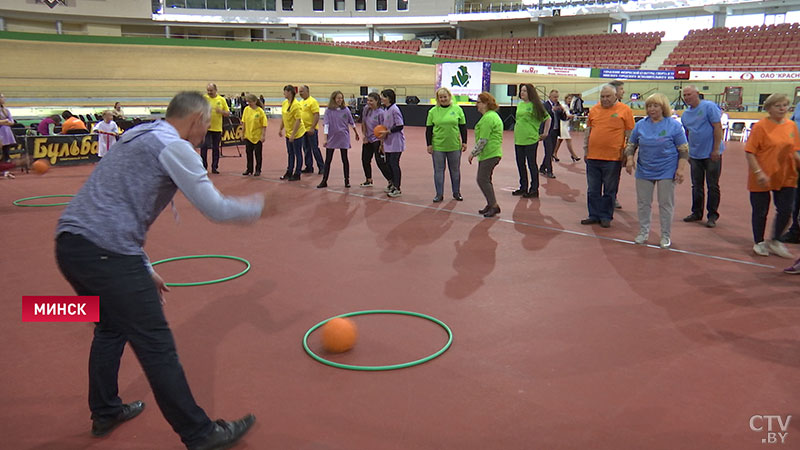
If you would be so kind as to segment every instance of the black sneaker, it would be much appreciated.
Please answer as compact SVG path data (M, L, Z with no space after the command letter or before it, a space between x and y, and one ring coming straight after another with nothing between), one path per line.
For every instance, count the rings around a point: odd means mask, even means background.
M527 192L527 191L522 189L518 189L512 192L513 197L514 196L522 196L526 194Z
M523 195L524 198L538 198L539 196L539 192L537 191L530 191L524 194Z
M701 217L694 214L691 214L683 218L683 221L686 222L694 222L702 220L702 218Z
M143 411L145 404L141 401L136 401L122 406L122 410L116 418L104 420L93 420L91 434L96 437L104 436L108 434L121 424L136 417Z

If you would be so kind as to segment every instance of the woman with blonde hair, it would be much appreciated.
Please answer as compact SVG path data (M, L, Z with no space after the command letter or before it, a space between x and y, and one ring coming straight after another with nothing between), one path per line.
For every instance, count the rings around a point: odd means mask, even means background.
M649 236L653 193L657 187L661 232L660 247L665 248L671 247L671 225L674 212L674 197L675 183L682 183L688 162L688 144L685 133L680 123L671 117L672 112L667 96L657 93L648 97L645 103L647 117L636 123L625 150L627 173L631 175L635 166L637 206L640 230L635 239L635 244L645 244Z
M478 97L476 105L477 111L483 115L475 127L475 135L476 143L469 157L470 165L475 157L479 159L477 178L477 182L487 201L486 207L478 211L486 217L492 217L501 212L500 208L496 200L495 194L492 183L492 172L502 158L503 123L497 112L499 108L494 97L489 92L482 92Z
M245 98L247 105L243 110L241 119L246 150L246 170L242 175L260 176L262 167L262 159L263 143L266 139L266 129L268 121L261 100L253 94L247 94ZM255 172L253 164L255 158Z
M301 112L302 106L296 98L297 91L293 85L287 85L282 89L285 99L282 103L282 119L279 130L279 137L282 137L286 128L286 144L288 156L288 160L286 173L280 178L281 180L296 181L301 180L301 172L303 160L302 149L303 136L305 135L306 131L301 119Z
M461 107L452 102L452 94L445 86L436 91L437 105L428 111L426 123L426 132L427 152L432 155L434 174L435 195L433 203L441 202L443 198L445 165L448 167L451 181L453 198L459 201L463 200L460 191L460 163L461 153L466 151L467 133L465 116Z
M326 155L324 165L324 173L323 178L317 188L322 188L327 187L327 182L330 172L331 164L334 152L336 148L340 149L343 166L345 188L350 188L349 177L349 163L347 151L351 146L349 129L352 128L357 142L360 138L356 128L351 111L345 104L343 93L337 90L332 93L324 117L323 127L325 136L325 140L323 146L326 150Z
M776 93L769 96L763 104L768 116L755 123L745 146L745 154L749 169L748 187L752 212L752 226L754 241L753 252L761 256L767 256L772 253L785 258L793 258L792 254L778 239L789 225L798 178L797 168L800 163L800 140L797 124L785 118L790 102L788 96ZM772 239L765 241L764 238L771 195L777 211L773 226ZM786 269L786 273L796 273L798 262Z

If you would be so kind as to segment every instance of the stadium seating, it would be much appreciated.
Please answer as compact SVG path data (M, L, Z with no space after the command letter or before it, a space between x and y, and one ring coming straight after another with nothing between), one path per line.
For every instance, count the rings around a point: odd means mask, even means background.
M728 28L716 28L701 30L692 30L672 52L664 62L661 68L669 70L680 64L689 64L693 70L724 71L755 71L800 70L800 23L789 24L769 25Z
M573 67L598 67L624 69L637 69L660 43L664 32L651 32L649 33L623 33L542 37L450 40L441 41L435 55L440 57L482 60L501 63L562 66Z
M403 40L399 41L377 41L373 42L367 41L344 41L336 42L314 41L301 41L301 43L319 45L325 45L345 47L371 50L384 51L396 53L411 54L417 54L422 46L422 42L418 40L414 40L406 41Z

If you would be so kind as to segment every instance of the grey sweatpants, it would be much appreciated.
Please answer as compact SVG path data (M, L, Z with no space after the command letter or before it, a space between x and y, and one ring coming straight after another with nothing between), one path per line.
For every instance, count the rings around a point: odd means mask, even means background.
M669 237L671 230L671 226L674 210L674 197L675 183L673 179L651 180L637 178L636 183L638 218L640 225L640 231L646 234L650 232L651 216L651 207L654 189L657 187L657 192L659 208L659 213L661 229L661 235Z

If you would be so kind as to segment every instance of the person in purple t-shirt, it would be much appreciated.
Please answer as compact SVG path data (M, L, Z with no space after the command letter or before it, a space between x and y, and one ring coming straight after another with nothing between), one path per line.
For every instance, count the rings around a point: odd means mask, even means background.
M385 155L380 151L381 142L379 138L374 135L374 128L378 125L382 123L383 111L380 107L380 98L379 94L375 92L371 92L367 98L367 103L363 110L360 120L362 125L362 130L364 137L362 148L362 164L365 175L365 181L359 185L362 187L373 187L372 170L371 163L373 156L379 169L390 185L392 176L385 159Z
M37 125L37 130L40 135L55 135L55 127L61 123L61 117L56 114L45 118Z
M360 138L356 127L350 109L345 105L343 93L337 90L332 93L325 113L323 122L325 137L325 141L323 145L326 149L326 156L324 166L324 173L323 178L317 188L322 188L327 187L327 181L329 176L331 164L334 152L336 148L340 149L344 172L345 185L346 189L350 187L349 178L349 163L347 155L347 151L350 147L350 134L349 129L352 128L357 142Z
M403 130L404 124L402 113L396 103L396 95L393 89L386 89L381 92L381 103L386 109L384 113L382 124L389 130L378 136L382 141L382 148L386 156L387 162L392 174L391 186L387 187L387 195L394 198L403 195L400 189L401 179L401 172L399 162L400 158L405 147L405 139Z
M5 96L0 92L0 145L2 145L2 159L0 163L5 163L10 161L10 149L16 145L16 140L10 127L15 123L10 112L5 106ZM7 171L3 171L3 176L10 178L14 178L13 174Z

